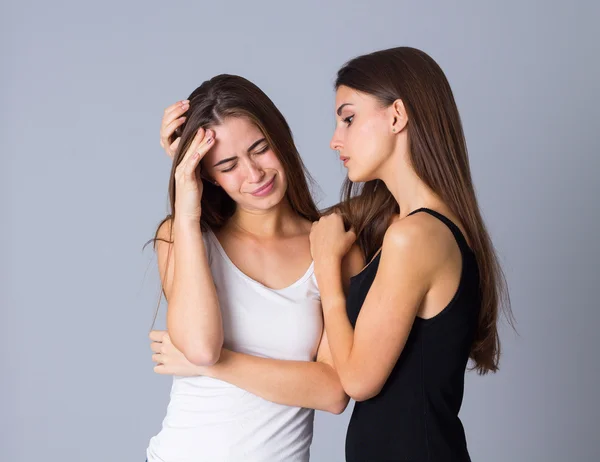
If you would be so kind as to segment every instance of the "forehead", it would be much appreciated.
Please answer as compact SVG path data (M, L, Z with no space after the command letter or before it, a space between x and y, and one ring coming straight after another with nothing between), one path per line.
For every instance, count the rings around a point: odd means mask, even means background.
M216 132L216 138L223 140L225 142L238 142L263 135L256 125L244 117L227 117L222 124L210 128Z
M375 102L375 98L367 94L353 89L345 86L341 86L336 90L335 111L343 104L351 104L355 106L372 106Z
M245 118L241 117L228 117L222 124L209 128L215 132L215 137L216 143L204 158L210 166L222 159L245 154L250 146L258 140L264 137L262 133L256 125Z

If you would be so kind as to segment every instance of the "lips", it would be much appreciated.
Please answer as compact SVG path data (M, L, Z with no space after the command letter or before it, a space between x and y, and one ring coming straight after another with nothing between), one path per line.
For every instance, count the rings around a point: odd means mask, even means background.
M349 158L344 156L340 156L340 159L345 165L349 159Z
M261 195L261 193L264 193L268 191L274 183L275 177L273 177L269 182L255 190L256 191L251 192L252 195Z

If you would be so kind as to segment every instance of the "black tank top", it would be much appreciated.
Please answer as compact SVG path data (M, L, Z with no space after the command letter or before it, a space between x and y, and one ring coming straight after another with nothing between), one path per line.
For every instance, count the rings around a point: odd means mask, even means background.
M462 255L462 273L457 291L449 304L435 317L428 319L416 317L405 346L387 381L379 394L371 399L356 403L350 422L346 439L346 461L351 462L410 461L415 462L429 461L433 462L470 461L463 427L458 415L463 397L464 377L481 305L478 266L474 255L459 228L448 218L430 209L422 208L410 213L426 212L442 221L453 233ZM361 308L375 277L379 264L381 251L361 273L352 278L347 299L347 314L354 328Z

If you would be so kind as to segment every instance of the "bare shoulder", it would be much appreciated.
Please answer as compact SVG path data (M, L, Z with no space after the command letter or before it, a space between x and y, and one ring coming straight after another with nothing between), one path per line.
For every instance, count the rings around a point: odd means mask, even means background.
M395 252L397 251L404 252L412 250L417 251L423 251L427 247L427 243L431 238L432 230L428 221L424 221L422 216L418 216L414 215L397 220L392 223L385 232L382 251Z
M414 265L424 270L433 269L445 260L450 254L456 250L456 245L453 235L446 225L436 218L428 214L419 213L396 221L389 226L385 234L382 251L389 256L395 256L402 259L403 263Z

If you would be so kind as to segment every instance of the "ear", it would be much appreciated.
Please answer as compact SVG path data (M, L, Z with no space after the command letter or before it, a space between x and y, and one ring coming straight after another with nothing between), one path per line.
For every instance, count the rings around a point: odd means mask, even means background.
M408 122L408 118L404 104L401 99L396 99L390 107L391 114L392 118L392 123L390 128L392 132L397 134L403 131L406 126Z

